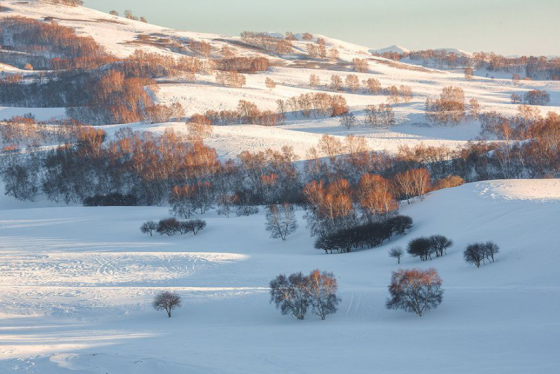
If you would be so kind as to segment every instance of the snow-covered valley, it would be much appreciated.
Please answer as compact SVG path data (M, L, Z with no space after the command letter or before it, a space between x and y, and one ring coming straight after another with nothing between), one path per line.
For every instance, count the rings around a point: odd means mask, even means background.
M410 233L374 249L343 255L327 255L315 249L299 213L299 231L285 242L268 238L262 214L245 218L226 218L207 213L208 229L195 237L145 237L137 230L143 220L167 217L167 208L132 207L109 208L56 207L0 210L1 273L0 308L2 319L0 355L0 372L59 373L168 373L329 372L361 372L408 373L425 371L447 373L553 373L560 363L556 353L560 330L557 316L560 291L557 278L560 255L555 248L560 236L554 223L560 212L560 187L555 180L479 182L433 193L423 201L403 206L402 213L412 216L416 225ZM279 314L269 302L268 283L276 274L317 268L333 271L338 279L342 301L339 312L325 321L312 317L302 321ZM386 310L384 304L391 272L401 267L435 267L443 279L445 292L442 306L421 318L403 312ZM387 254L388 249L418 236L440 233L456 241L447 256L424 263L407 256L399 267ZM464 263L461 252L469 242L493 240L503 249L497 261L477 269ZM184 299L184 305L171 320L151 309L151 298L160 289L176 290Z

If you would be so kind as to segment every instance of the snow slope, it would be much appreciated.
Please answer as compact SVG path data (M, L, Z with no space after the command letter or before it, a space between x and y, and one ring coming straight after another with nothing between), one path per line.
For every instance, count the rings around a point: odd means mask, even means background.
M0 210L0 373L186 373L343 373L554 373L560 365L557 349L560 336L560 286L558 275L560 233L554 224L560 212L560 183L556 180L507 181L479 182L432 193L424 201L402 206L402 213L414 218L415 226L410 233L378 248L342 255L326 255L314 249L300 212L298 231L285 242L269 238L264 229L264 215L228 219L211 212L205 217L209 227L195 237L143 237L138 228L143 221L168 216L166 207L132 207L110 208L61 207ZM338 278L341 303L339 312L323 321L310 315L304 322L280 314L268 301L267 282L277 274L317 269L333 271ZM436 267L444 282L444 304L420 318L402 311L388 311L383 307L392 270L415 267ZM422 235L445 234L456 242L445 257L424 263L406 256L399 267L387 254L388 249ZM478 269L463 262L462 251L469 242L493 240L502 248L496 262ZM184 298L184 306L170 319L149 307L155 291L173 289ZM7 207L8 197L0 198L0 207Z
M157 100L163 103L180 102L186 109L187 115L208 110L235 109L239 100L246 100L256 103L261 110L276 110L276 101L319 90L334 94L326 86L334 73L344 78L349 74L355 74L348 64L355 58L368 58L369 72L357 74L361 81L372 77L378 79L383 87L406 85L412 87L414 97L411 103L395 106L397 125L388 130L377 130L361 125L351 130L343 129L335 119L314 119L296 118L286 126L273 128L242 125L216 129L210 143L220 155L233 157L241 150L262 150L289 145L293 146L301 158L305 158L306 150L323 134L342 136L349 134L364 136L375 150L396 151L403 141L455 147L477 137L480 131L479 123L472 122L456 127L436 127L428 125L423 115L425 98L438 96L443 87L454 85L463 88L467 100L477 98L483 111L496 111L507 114L516 114L517 106L510 103L511 93L522 94L531 89L543 89L551 94L550 106L540 108L543 115L547 111L560 111L560 82L548 81L522 81L521 86L514 86L508 74L496 75L496 79L478 76L467 82L462 71L444 71L425 68L372 56L368 48L320 35L314 35L315 39L323 38L328 48L338 48L341 59L335 63L323 64L306 59L306 47L309 42L299 40L294 42L296 54L282 57L266 54L243 45L240 38L236 37L175 30L113 16L83 7L54 6L40 2L3 1L10 11L0 13L0 17L19 15L39 19L54 19L63 25L75 28L79 34L91 36L111 53L124 58L138 49L177 57L181 56L164 46L141 42L140 36L158 35L184 41L197 40L210 42L213 57L219 57L222 46L227 44L238 56L261 55L272 59L273 66L267 73L247 75L247 86L241 89L223 87L216 84L214 75L198 75L196 83L177 79L160 82L161 89L157 94ZM366 105L385 103L387 96L346 92L342 94L359 120L363 119ZM0 110L0 119L27 112L35 113L40 119L61 115L61 108L48 113L43 109L15 108ZM310 74L318 74L323 86L313 90L308 84ZM274 90L267 89L264 82L268 76L278 84ZM174 126L178 124L164 124L157 127Z

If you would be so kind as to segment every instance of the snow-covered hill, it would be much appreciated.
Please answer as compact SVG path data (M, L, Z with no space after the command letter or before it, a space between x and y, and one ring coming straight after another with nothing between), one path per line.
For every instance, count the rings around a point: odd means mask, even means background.
M443 87L454 85L463 88L467 100L477 98L483 111L496 111L511 115L516 112L518 106L510 103L511 93L522 94L531 89L544 89L551 94L551 104L540 111L557 111L560 104L560 82L546 81L525 81L519 86L514 86L509 74L501 74L499 78L481 77L466 81L462 71L454 72L431 69L372 56L370 49L320 35L314 35L314 39L324 38L327 48L335 48L341 53L337 64L302 63L302 58L307 58L306 46L313 41L302 40L302 35L297 34L294 43L295 55L280 56L249 48L237 37L174 30L110 15L83 7L56 6L39 2L3 1L10 11L0 12L0 18L17 15L37 19L53 19L65 26L75 28L79 34L91 36L111 53L120 57L128 56L137 49L178 57L178 53L171 51L166 45L143 40L145 36L203 41L211 45L214 55L226 44L239 56L265 56L272 60L272 67L265 73L247 75L247 85L243 88L231 88L217 85L213 75L197 75L195 83L179 79L168 79L160 84L157 100L162 103L180 102L186 109L186 114L203 113L208 110L235 109L239 100L254 102L262 110L276 110L278 99L287 99L305 93L322 91L333 95L325 86L329 84L332 75L337 74L344 78L350 74L356 74L361 81L371 78L378 79L383 87L406 85L411 87L414 96L411 103L394 106L398 124L387 130L376 130L360 124L349 131L340 126L337 119L313 119L297 118L286 125L272 128L243 125L217 129L209 143L223 156L235 156L240 149L257 150L292 145L300 157L304 159L309 145L314 145L322 134L341 136L352 134L366 137L372 149L392 152L405 142L455 146L477 137L480 131L479 123L471 122L451 128L436 128L428 126L423 115L425 98L438 96ZM387 95L341 92L359 121L365 116L363 110L367 105L385 103ZM0 109L0 118L8 118L16 113L35 112L40 119L46 119L45 111L31 108ZM368 73L354 73L349 65L354 58L368 59L369 68ZM317 74L323 86L315 88L309 86L309 74ZM265 78L272 78L278 85L272 90L265 86ZM160 125L156 127L173 126L176 130L187 131L181 123ZM60 109L53 109L49 116L60 116Z
M560 364L556 351L560 330L557 320L560 296L558 273L560 234L554 224L560 212L560 185L557 180L507 181L480 182L433 193L423 201L403 206L402 213L412 216L416 225L409 234L375 249L341 255L327 255L315 249L299 213L299 231L285 242L269 238L264 228L264 214L243 218L224 218L211 211L206 218L209 228L195 237L144 237L137 228L144 220L166 217L168 209L155 207L103 208L62 207L0 210L0 315L1 319L0 372L53 373L264 373L308 372L397 373L553 373ZM278 274L318 268L336 273L342 303L339 312L323 321L310 317L304 321L281 315L269 302L268 281ZM399 311L389 311L383 307L392 270L413 267L435 267L443 279L445 292L443 305L421 318ZM446 256L425 263L407 256L399 267L387 254L389 247L403 246L414 237L443 233L456 242ZM468 243L490 240L497 242L501 249L496 262L479 268L465 264L461 253ZM184 299L184 305L170 320L150 307L151 296L160 289L175 289Z
M373 53L381 54L388 53L400 53L398 54L406 53L410 52L410 50L401 46L397 45L391 45L391 46L383 48L372 50Z

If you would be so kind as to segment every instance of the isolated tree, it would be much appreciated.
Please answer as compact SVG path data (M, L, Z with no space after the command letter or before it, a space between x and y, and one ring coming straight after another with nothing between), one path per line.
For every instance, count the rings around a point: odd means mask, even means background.
M319 76L315 74L311 74L309 78L309 85L314 88L319 86L320 84L320 80Z
M274 89L276 87L276 83L269 77L268 76L265 80L265 84L267 88L272 89Z
M330 59L337 60L339 58L340 54L337 48L333 47L328 50L328 55Z
M342 78L338 75L332 75L331 77L331 81L330 88L335 91L341 91L342 89L343 83Z
M426 261L431 258L431 240L426 237L422 237L411 240L408 244L407 252L414 257L419 257L422 261Z
M125 9L124 14L127 19L131 19L133 20L136 18L133 15L131 10L126 10Z
M480 105L477 99L476 98L472 98L469 100L469 104L468 106L470 114L473 119L477 120L479 119L480 111Z
M364 59L354 58L352 61L354 67L354 71L363 73L367 72L368 68L368 64L367 59Z
M278 276L270 282L270 302L275 304L277 308L280 308L282 315L291 314L295 316L299 320L303 320L310 305L309 288L309 277L304 276L301 272L292 274L288 277L282 274Z
M434 235L430 237L430 239L432 252L436 254L436 257L440 257L443 256L447 249L453 245L453 241L441 235Z
M153 302L153 306L157 311L161 310L165 310L168 314L168 318L171 318L172 314L172 310L176 308L181 307L181 300L180 296L173 292L165 291L161 291L163 292L158 293L155 298Z
M374 94L378 94L382 92L382 88L380 83L378 79L373 78L369 78L367 79L362 82L368 93Z
M284 241L291 234L297 230L297 221L295 215L293 204L284 203L282 204L273 204L268 206L266 214L266 230L271 232L271 238L280 238Z
M465 79L470 80L474 79L473 78L474 71L472 67L468 67L464 69L464 71Z
M337 288L337 283L336 279L332 273L317 270L313 270L309 276L309 297L313 312L324 320L327 315L336 313L338 304L342 300L336 296Z
M474 244L468 245L464 253L464 258L466 262L470 264L474 264L478 269L483 261L484 261L486 253L484 246L484 244L476 243Z
M116 10L112 10L108 13L111 15L115 16L119 16L119 14Z
M404 252L401 247L394 247L389 250L389 256L393 258L396 258L398 262L396 263L400 264L402 256L403 256Z
M355 74L351 74L346 76L345 81L347 89L352 92L356 92L359 90L360 86L360 82L358 76L354 75Z
M156 222L152 221L148 221L144 223L143 223L140 229L142 233L147 234L148 234L151 236L153 236L153 232L156 230L158 226Z
M342 126L346 127L348 129L356 125L357 121L355 117L352 112L346 112L348 113L343 113L340 118L340 122Z
M408 270L400 270L392 273L392 278L389 290L391 298L387 299L386 306L389 309L401 309L408 312L413 312L421 317L426 311L437 308L442 301L444 292L441 288L442 282L435 269L422 270L420 269L412 269Z

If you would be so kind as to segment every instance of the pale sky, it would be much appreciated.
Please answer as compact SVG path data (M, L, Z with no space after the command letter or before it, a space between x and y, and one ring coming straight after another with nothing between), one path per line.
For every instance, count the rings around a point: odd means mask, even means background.
M183 30L235 35L243 31L306 32L317 33L374 48L381 48L396 44L412 50L435 48L456 48L468 51L491 51L507 55L521 54L530 55L560 55L560 0L85 0L85 6L108 12L113 9L122 14L125 9L130 9L136 16L145 16L150 23Z

